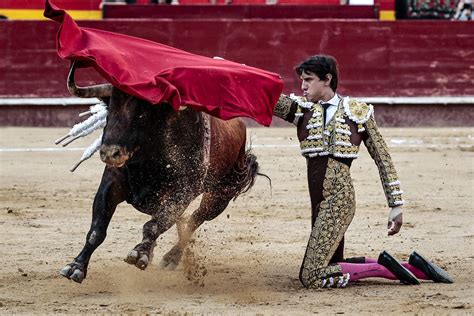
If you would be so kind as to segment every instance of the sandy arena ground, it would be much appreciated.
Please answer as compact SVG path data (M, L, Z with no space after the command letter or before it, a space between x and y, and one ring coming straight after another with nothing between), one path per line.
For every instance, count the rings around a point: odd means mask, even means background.
M473 314L474 236L474 128L382 129L399 173L407 202L404 214L405 223L399 235L392 237L386 236L386 217L388 212L375 165L363 146L359 160L354 162L352 169L358 204L356 216L346 235L346 256L368 255L375 258L380 251L386 249L399 259L406 259L415 249L445 268L457 280L453 285L424 282L419 286L405 286L393 281L374 279L353 283L346 289L305 290L299 283L298 274L310 229L310 208L305 175L305 160L300 156L293 128L260 128L248 130L262 170L272 178L272 190L265 178L259 178L254 188L231 204L221 216L201 227L187 256L187 265L181 264L175 271L161 270L158 266L160 258L176 241L176 229L172 229L159 238L153 263L147 270L141 271L123 261L124 256L141 240L141 227L149 218L127 205L120 205L109 227L107 239L92 257L87 278L81 285L61 277L57 271L79 254L90 224L92 201L104 167L97 156L86 162L73 174L68 171L81 155L81 151L6 151L7 148L52 148L54 140L66 133L66 129L0 128L0 314L21 313L44 313L213 314L387 314ZM92 138L69 145L81 149L92 142Z

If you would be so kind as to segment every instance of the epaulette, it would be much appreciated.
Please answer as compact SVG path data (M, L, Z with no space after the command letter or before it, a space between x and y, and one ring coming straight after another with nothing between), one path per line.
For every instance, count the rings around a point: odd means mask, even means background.
M357 100L346 97L343 101L344 111L348 118L357 124L358 124L358 131L362 133L365 129L362 125L366 123L373 113L373 106Z

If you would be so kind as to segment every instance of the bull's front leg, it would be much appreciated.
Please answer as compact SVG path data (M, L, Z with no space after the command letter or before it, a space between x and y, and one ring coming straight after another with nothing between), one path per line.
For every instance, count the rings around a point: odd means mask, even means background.
M90 229L86 237L86 242L80 254L69 264L59 271L61 275L74 281L80 283L86 278L88 265L92 254L96 249L105 239L108 226L118 204L125 200L128 192L128 184L124 175L119 169L106 167L99 187L94 199L93 208L92 221Z

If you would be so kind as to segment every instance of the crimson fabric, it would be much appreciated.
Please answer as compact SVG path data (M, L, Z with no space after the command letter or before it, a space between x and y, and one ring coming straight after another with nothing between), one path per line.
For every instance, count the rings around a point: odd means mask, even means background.
M92 66L107 80L122 91L155 104L168 101L176 110L181 106L189 106L199 111L203 111L223 119L243 116L252 118L260 124L267 126L271 124L273 111L283 87L281 77L274 73L230 61L210 58L193 54L158 43L138 38L91 28L79 27L68 14L47 0L45 6L44 16L61 24L57 37L57 52L62 59L81 60L83 66Z

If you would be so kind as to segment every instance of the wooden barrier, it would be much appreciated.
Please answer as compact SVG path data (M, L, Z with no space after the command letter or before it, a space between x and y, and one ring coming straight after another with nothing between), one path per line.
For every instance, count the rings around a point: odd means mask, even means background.
M335 55L340 65L340 75L339 94L360 97L393 97L436 96L474 96L474 35L472 23L444 21L400 21L392 22L345 20L184 20L120 20L80 21L80 25L136 36L160 42L194 53L210 57L217 56L279 73L285 81L284 93L299 92L299 81L292 68L308 56L320 53ZM59 59L54 45L58 25L49 21L0 21L0 57L0 98L45 97L69 97L65 83L70 62ZM473 118L464 114L469 105L462 105L462 112L451 111L454 107L438 104L438 111L447 111L445 116L466 124L466 118ZM79 70L78 83L84 85L104 81L91 70ZM382 108L397 112L403 105L387 105ZM406 112L416 107L407 105ZM2 124L9 124L2 119Z
M216 19L217 16L220 19L319 19L323 18L342 19L371 19L375 20L379 18L378 6L339 5L339 0L321 2L325 4L313 5L304 4L302 5L290 5L286 4L276 5L257 4L253 5L198 5L176 6L160 6L140 5L140 4L128 6L110 4L103 6L103 18L162 19Z

